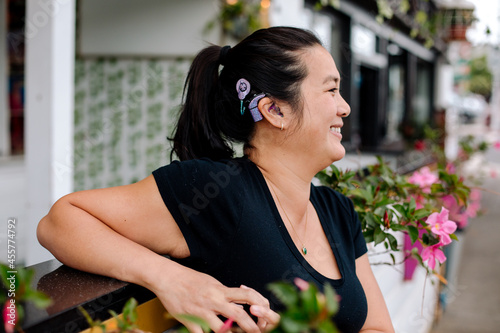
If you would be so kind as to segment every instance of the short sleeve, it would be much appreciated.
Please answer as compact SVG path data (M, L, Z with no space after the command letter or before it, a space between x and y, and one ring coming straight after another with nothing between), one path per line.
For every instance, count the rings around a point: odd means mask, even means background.
M186 241L190 251L190 260L195 260L200 265L199 269L208 268L213 269L222 263L226 255L236 232L241 217L243 198L241 174L242 170L236 161L227 161L223 162L202 159L179 162L175 161L152 172L164 203L178 225Z
M358 215L354 208L353 204L351 200L347 198L348 202L349 201L353 218L352 220L353 232L353 240L355 251L355 257L356 259L360 257L367 252L367 248L366 243L361 227L361 223Z
M321 189L324 195L329 198L327 210L331 212L332 218L340 224L340 229L344 237L349 240L348 245L346 242L346 246L351 249L351 252L355 260L367 252L366 242L364 238L359 218L357 213L354 208L354 205L351 199L340 193L330 188L322 186L317 189Z

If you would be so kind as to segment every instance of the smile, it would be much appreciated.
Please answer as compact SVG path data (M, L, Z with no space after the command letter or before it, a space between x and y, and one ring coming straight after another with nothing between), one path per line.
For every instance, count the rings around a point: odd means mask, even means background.
M341 134L339 133L341 133L341 129L340 127L336 127L332 126L331 128L330 126L330 132L337 133Z

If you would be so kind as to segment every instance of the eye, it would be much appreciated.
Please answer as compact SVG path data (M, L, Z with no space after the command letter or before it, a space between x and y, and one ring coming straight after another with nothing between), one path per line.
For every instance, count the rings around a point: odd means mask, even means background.
M339 89L337 88L333 88L327 91L329 91L330 92L334 94L335 95L338 91L339 93Z

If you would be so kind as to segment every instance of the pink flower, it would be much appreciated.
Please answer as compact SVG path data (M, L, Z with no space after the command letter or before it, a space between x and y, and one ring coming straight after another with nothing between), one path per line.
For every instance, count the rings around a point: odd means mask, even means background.
M494 148L498 150L500 150L500 141L496 141L494 144Z
M481 197L481 191L477 189L473 189L470 194L470 199L473 201L480 201Z
M296 277L294 280L295 285L302 291L307 290L309 287L309 283L306 281L300 278Z
M226 320L223 325L219 331L219 333L223 333L230 332L231 329L234 321L234 320L230 318Z
M466 215L473 218L477 216L477 212L479 211L480 207L480 203L478 202L472 202L467 206Z
M411 197L415 199L416 207L416 209L419 209L424 208L425 199L422 195L418 194L412 194Z
M461 214L457 220L457 226L462 229L466 227L468 227L467 226L469 222L469 216L466 214Z
M473 218L477 216L477 212L479 211L481 206L480 201L481 197L481 193L479 190L475 189L471 191L470 196L470 201L468 205L465 213L468 217L472 217Z
M440 213L435 212L430 215L427 219L426 223L431 227L432 232L440 237L440 241L445 245L451 243L451 239L449 235L453 233L457 229L457 225L455 222L448 220L449 212L446 208L442 207L442 209Z
M428 167L423 167L418 171L414 172L408 179L408 182L417 185L419 185L422 189L424 193L430 193L430 189L431 185L439 181L439 180L438 176L434 173L432 173Z
M449 174L453 174L456 173L456 168L454 164L449 162L448 162L446 166L446 170Z
M446 257L440 247L444 244L440 243L434 245L425 247L422 251L421 256L423 261L427 261L428 267L432 270L434 270L436 264L436 260L438 260L441 265L445 260L446 262Z

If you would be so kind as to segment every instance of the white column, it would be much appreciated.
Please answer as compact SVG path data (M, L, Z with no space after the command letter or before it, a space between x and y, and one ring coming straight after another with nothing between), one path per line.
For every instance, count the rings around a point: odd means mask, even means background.
M0 0L0 77L0 156L5 156L10 154L9 117L9 111L7 93L8 60L7 41L7 0Z
M73 187L72 155L73 149L74 72L75 42L75 0L39 0L37 1L27 1L26 22L26 110L25 118L26 141L27 221L21 221L26 247L26 264L29 265L52 258L51 254L40 246L36 238L36 228L39 221L48 211L52 204L60 197L72 191Z
M271 26L276 26L280 25L285 26L292 26L304 28L310 28L311 22L310 16L304 9L304 0L272 0L269 14L269 18Z

